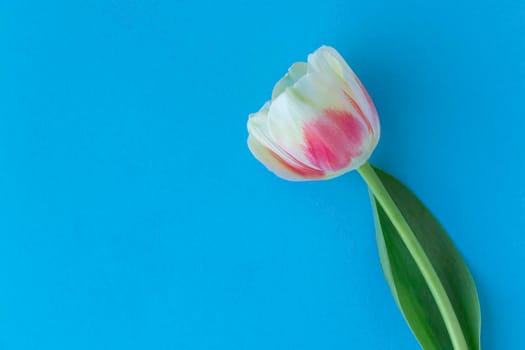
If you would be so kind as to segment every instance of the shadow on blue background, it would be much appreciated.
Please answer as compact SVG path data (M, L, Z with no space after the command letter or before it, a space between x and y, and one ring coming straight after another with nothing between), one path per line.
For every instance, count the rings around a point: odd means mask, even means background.
M252 158L246 147L246 118L269 98L272 87L292 62L300 60L323 43L333 45L344 55L365 84L379 109L383 137L371 160L409 185L442 221L470 265L477 282L482 303L484 348L525 349L522 332L525 310L523 269L525 193L524 140L522 136L525 84L525 9L521 1L361 2L336 1L284 3L272 0L263 2L118 1L64 2L0 1L0 349L415 349L419 348L397 310L382 275L376 251L371 213L365 186L355 173L328 182L288 183L274 177Z

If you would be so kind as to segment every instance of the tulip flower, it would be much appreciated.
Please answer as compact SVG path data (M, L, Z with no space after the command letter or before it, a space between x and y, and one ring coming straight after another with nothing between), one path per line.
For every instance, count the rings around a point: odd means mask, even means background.
M379 140L380 130L378 116L372 100L355 74L335 49L323 46L310 55L307 61L293 64L286 75L275 85L271 99L256 113L250 115L248 122L248 146L254 156L270 170L282 178L295 181L328 179L356 169L368 186L375 219L378 250L385 276L397 304L423 349L479 350L481 319L479 300L474 280L457 249L435 217L409 189L393 176L369 164L368 160Z
M270 170L280 177L293 181L329 179L357 168L367 161L379 140L380 128L376 108L364 87L348 65L334 48L323 46L308 56L307 62L299 62L292 65L286 74L274 87L271 101L267 102L259 111L249 116L248 125L248 146L254 156Z

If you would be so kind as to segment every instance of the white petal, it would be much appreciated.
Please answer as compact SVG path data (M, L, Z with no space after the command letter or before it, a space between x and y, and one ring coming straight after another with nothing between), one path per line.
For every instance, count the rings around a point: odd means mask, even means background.
M321 73L325 76L330 75L344 81L355 75L347 63L334 48L327 46L322 46L313 53L308 56L308 72L317 72Z
M292 181L300 181L305 179L291 171L290 168L286 167L284 163L277 158L272 152L251 135L249 135L248 140L248 146L250 150L256 159L264 165L271 171L281 178Z
M317 72L327 79L332 79L337 78L340 82L341 86L345 91L359 106L372 125L374 130L374 134L379 138L379 123L376 110L365 89L354 72L343 58L334 48L327 46L323 46L308 56L308 73L313 72Z
M320 72L310 72L294 84L293 88L296 96L299 96L302 101L308 104L315 109L319 111L326 109L338 109L340 110L347 109L351 106L348 100L344 94L344 87L339 80L335 80Z
M295 88L287 88L284 92L279 95L271 104L268 114L267 128L270 138L284 150L299 162L311 167L315 168L306 157L304 153L304 124L317 118L318 112L312 106L302 99Z
M294 167L301 168L305 166L298 159L291 155L288 149L280 144L279 141L274 139L268 127L269 111L272 103L267 102L258 112L250 115L248 121L247 126L249 134L258 141L261 145L269 150L279 158Z
M289 69L286 75L278 81L273 90L272 95L272 99L274 99L284 91L287 87L291 86L302 77L306 74L307 70L307 64L304 62L297 62L292 65Z

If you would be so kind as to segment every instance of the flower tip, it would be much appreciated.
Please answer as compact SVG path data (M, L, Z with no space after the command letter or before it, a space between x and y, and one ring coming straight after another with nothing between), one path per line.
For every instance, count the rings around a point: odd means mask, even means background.
M307 62L299 62L292 65L285 76L273 88L272 98L257 112L248 116L249 147L255 157L270 170L282 178L296 181L325 179L335 177L356 168L368 160L379 138L379 123L374 105L360 81L345 61L332 46L323 45L308 56Z

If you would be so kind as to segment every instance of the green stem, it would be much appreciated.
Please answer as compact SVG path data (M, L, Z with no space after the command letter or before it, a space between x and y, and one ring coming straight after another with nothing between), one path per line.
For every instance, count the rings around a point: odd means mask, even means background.
M367 184L372 194L382 207L396 229L421 272L428 286L442 316L455 350L469 350L456 314L444 288L432 264L411 228L372 167L369 163L366 163L358 169L358 171Z

